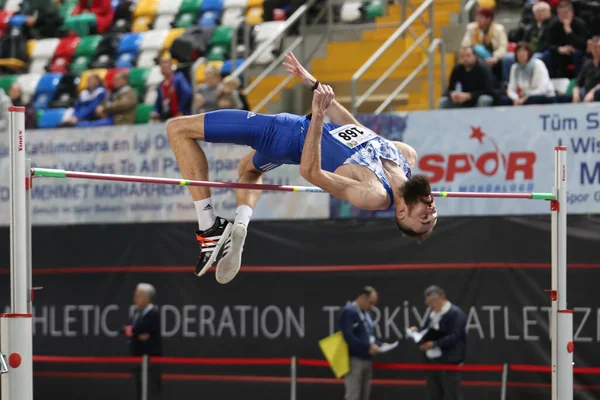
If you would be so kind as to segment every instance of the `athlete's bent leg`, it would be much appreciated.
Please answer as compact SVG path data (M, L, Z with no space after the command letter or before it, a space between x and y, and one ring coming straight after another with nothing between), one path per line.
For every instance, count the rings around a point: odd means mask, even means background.
M231 235L225 243L223 247L222 257L217 265L216 272L216 279L220 284L225 284L234 279L240 269L242 254L248 226L255 205L261 193L261 190L236 189L237 208L236 215ZM255 162L260 162L265 158L253 151L240 161L238 172L239 174L239 182L257 184L262 183L262 176L264 172L260 170L255 166ZM276 164L272 164L274 168Z
M204 113L192 116L185 116L169 120L167 124L167 131L170 142L183 178L190 180L200 180L207 181L209 177L208 163L205 153L197 142L199 140L204 140ZM219 257L224 243L231 233L232 225L225 218L216 217L212 203L210 188L206 187L194 187L188 186L193 199L197 214L199 228L196 232L196 238L199 243L201 252L196 265L195 273L199 276L203 275L211 266L215 265Z
M204 141L204 114L179 117L167 121L167 131L171 146L176 158L183 178L190 180L208 180L209 173L208 168L208 162L203 150L197 142L199 140ZM211 197L210 188L206 187L195 187L189 186L188 188L194 201L205 199Z

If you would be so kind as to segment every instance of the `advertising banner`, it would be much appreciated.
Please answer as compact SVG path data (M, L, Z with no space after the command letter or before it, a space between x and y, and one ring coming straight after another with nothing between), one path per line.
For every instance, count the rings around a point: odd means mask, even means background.
M372 121L370 127L380 134L393 140L400 140L414 147L420 157L414 173L422 173L428 175L434 191L539 192L551 192L554 179L554 146L565 145L568 149L567 156L568 214L600 213L600 105L596 103L590 105L565 105L485 108L462 110L443 110L412 113L404 116L402 122L397 121L394 127ZM549 205L543 201L492 199L441 199L437 205L440 216L470 215L519 215L548 213ZM394 211L370 212L360 211L343 202L332 200L332 217L370 216L391 217Z
M64 224L187 221L196 221L196 213L188 187L147 184L67 179L40 178L35 180L32 192L32 206L33 224ZM34 167L63 169L77 171L113 174L150 176L181 179L181 175L163 125L130 126L82 129L31 130L26 132L26 150ZM317 193L298 193L264 192L254 211L254 219L278 219L329 218L329 196ZM209 179L215 181L237 181L239 161L252 149L242 146L201 143L208 160L210 172ZM0 225L9 225L9 160L7 135L0 135ZM268 173L263 179L264 184L291 185L309 185L300 175L298 166L282 166ZM236 206L234 191L230 189L213 189L213 204L218 215L230 219L234 217Z
M380 297L373 315L377 337L388 342L400 341L398 349L377 357L378 362L423 363L423 354L405 333L405 328L423 323L426 307L423 292L432 283L445 289L449 300L467 314L467 364L550 364L550 297L543 291L551 286L549 220L536 217L483 217L440 220L439 233L421 247L398 239L396 229L385 220L352 221L352 229L348 221L258 221L251 224L244 252L244 263L237 278L225 286L216 282L212 272L198 279L193 273L192 262L197 253L188 224L146 224L141 231L138 224L49 227L34 227L33 285L45 288L36 293L33 305L34 353L39 355L112 356L128 354L127 338L120 332L131 316L134 289L139 282L150 282L158 291L153 303L160 309L163 355L183 357L292 357L324 359L317 342L338 330L339 310L367 284L375 287ZM574 362L577 367L599 367L600 354L600 299L596 294L600 277L598 221L582 216L571 216L569 238L568 306L574 310ZM287 376L288 366L185 366L164 366L164 373L260 376ZM550 374L509 372L514 398L548 399ZM75 371L126 372L127 365L70 365L35 363L36 371L71 372ZM600 382L597 375L576 374L577 399L597 398ZM64 383L61 379L40 378L42 394L66 390L76 392L71 398L82 398L87 388ZM207 379L200 390L213 398L288 398L237 393L227 397L221 384ZM424 380L422 371L375 370L375 378ZM191 382L187 385L171 384L172 398L187 398L201 388ZM463 379L472 382L500 382L500 373L465 373ZM299 368L299 377L333 378L330 369L305 367ZM8 275L4 269L0 281L0 309L4 311L9 301ZM465 390L480 390L468 398L497 398L498 385ZM111 397L113 386L96 382L92 397ZM403 394L406 387L378 387L380 397ZM322 398L323 385L306 385L306 398ZM409 398L425 398L423 386ZM8 243L6 229L0 231L0 243ZM0 252L0 265L9 265L1 257L9 251ZM342 398L337 392L326 398Z

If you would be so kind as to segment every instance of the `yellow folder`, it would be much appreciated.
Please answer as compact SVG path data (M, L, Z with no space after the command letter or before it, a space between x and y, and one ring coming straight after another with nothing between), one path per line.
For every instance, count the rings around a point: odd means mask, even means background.
M349 359L349 353L348 346L344 339L341 330L328 337L321 339L319 343L320 348L328 362L336 378L340 378L349 372L350 368Z

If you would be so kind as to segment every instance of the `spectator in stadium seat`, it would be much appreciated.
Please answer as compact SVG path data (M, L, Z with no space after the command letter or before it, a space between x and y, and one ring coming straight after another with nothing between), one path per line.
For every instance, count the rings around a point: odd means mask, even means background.
M29 104L24 104L22 98L22 89L20 85L16 82L11 84L8 90L8 95L13 106L22 106L26 107L25 118L25 125L26 129L36 129L36 112L34 108Z
M238 109L235 97L230 93L223 93L218 97L217 102L217 108L220 109Z
M171 59L165 59L160 62L161 72L165 78L161 84L157 87L157 97L154 109L152 113L152 120L158 120L165 121L171 118L184 115L189 115L192 96L192 90L188 81L182 72L174 73Z
M572 3L563 0L557 7L558 18L549 26L548 39L549 47L552 52L552 69L549 74L553 78L571 78L579 73L585 53L588 36L588 31L584 21L574 15Z
M474 52L473 48L468 46L460 49L460 63L453 68L446 93L440 100L438 105L440 109L470 107L488 107L494 105L494 87L492 73L489 67L483 62L478 60Z
M424 352L427 363L438 364L460 365L464 362L466 350L466 329L467 317L461 309L448 301L444 290L437 286L430 286L424 292L426 303L428 307L424 323L419 327L410 327L414 331L428 330L419 348ZM460 371L428 371L426 380L427 398L431 400L462 400L461 379L462 379ZM427 340L428 336L432 340Z
M235 109L239 109L248 110L248 105L246 100L244 95L243 97L239 90L241 83L239 78L229 75L222 79L221 87L219 89L219 94L231 94L234 100Z
M64 21L60 13L56 4L53 0L25 0L21 5L20 13L28 16L25 25L24 34L28 39L35 38L53 38L62 36L62 32L60 28Z
M60 126L73 126L81 124L83 126L88 125L83 121L88 121L97 120L96 109L104 100L107 93L100 78L97 74L93 73L88 76L88 87L81 92L77 101L74 106L73 115Z
M519 42L515 49L517 61L511 68L507 93L514 105L533 104L546 104L554 102L555 90L549 76L548 70L542 61L534 57L533 49L532 45L526 42Z
M592 59L586 61L579 75L573 88L572 95L564 95L559 97L559 102L571 102L575 103L584 102L600 102L600 36L596 36L591 39L592 44L591 45Z
M217 109L217 105L218 91L221 85L221 76L219 71L213 66L207 66L205 70L205 79L204 83L200 84L196 90L194 106L194 113L203 113L213 111Z
M111 0L79 0L79 1L72 14L73 15L78 15L86 13L91 13L96 15L96 20L95 33L105 33L111 26L114 14L111 3ZM93 28L91 32L95 32Z
M136 357L145 355L154 356L162 356L161 317L158 307L153 304L156 296L156 292L155 287L147 283L139 283L136 288L134 295L134 300L135 310L128 325L121 330L128 339L131 356ZM159 365L149 363L148 372L148 399L155 399L159 398L162 391L162 385ZM141 367L138 365L133 368L134 381L136 392L136 400L141 400Z
M509 39L514 42L526 41L530 43L534 52L534 57L541 59L545 63L547 68L551 69L551 55L548 44L548 29L553 20L550 5L544 1L539 1L533 4L534 21L526 25L520 27L510 33ZM508 82L510 71L512 66L515 62L515 53L509 52L504 56L503 63L503 81Z
M90 121L83 121L77 124L78 127L91 126L101 126L112 125L131 124L135 123L137 103L137 94L135 90L128 85L129 81L128 72L120 72L115 76L112 93L106 97L103 103L97 106L95 112L98 119Z
M8 132L8 125L9 115L8 108L12 105L9 96L5 93L4 89L0 88L0 134L4 134Z
M468 24L467 29L461 43L462 47L467 47L472 46L477 56L483 60L492 70L499 83L502 78L502 60L507 51L508 45L508 39L503 25L494 22L494 11L490 9L482 9L477 12L476 21Z

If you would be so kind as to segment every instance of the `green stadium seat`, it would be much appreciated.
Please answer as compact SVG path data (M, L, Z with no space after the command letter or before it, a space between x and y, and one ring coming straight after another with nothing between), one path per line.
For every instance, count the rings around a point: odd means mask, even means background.
M13 83L17 81L18 75L3 75L1 76L0 77L0 88L1 88L7 93L9 88Z
M75 32L80 37L88 36L90 31L90 26L96 23L97 18L95 14L87 13L74 16L68 16L65 21L62 27L64 30L71 31Z
M85 55L86 56L92 56L95 52L98 45L102 39L102 35L94 35L82 37L75 51L74 57Z
M41 119L44 113L44 110L37 110L36 113L36 127L39 126L40 119Z
M223 46L230 49L232 38L233 32L233 28L230 26L218 26L215 30L210 40L210 46Z
M147 81L150 74L151 68L135 67L129 70L129 85L136 90L137 90L138 94L143 94L146 85L146 81Z
M208 61L224 61L225 59L226 48L222 46L213 46L210 50L208 56Z
M89 69L89 65L91 62L91 56L81 55L82 56L77 56L71 61L69 71L75 73L81 73Z
M367 5L366 12L366 16L369 18L373 19L377 17L381 17L385 14L383 1L378 0L376 0L371 2Z
M150 121L151 113L153 109L153 105L143 104L139 104L137 107L136 112L136 116L135 123L138 124L144 124L149 122Z
M195 18L195 15L191 13L185 13L180 15L177 19L175 26L178 28L188 28L193 26Z
M66 2L60 6L59 7L59 12L62 18L65 19L69 17L72 13L76 6L76 3L68 2Z
M190 13L196 15L199 13L202 4L202 0L183 0L179 9L178 12L180 15L186 13Z

